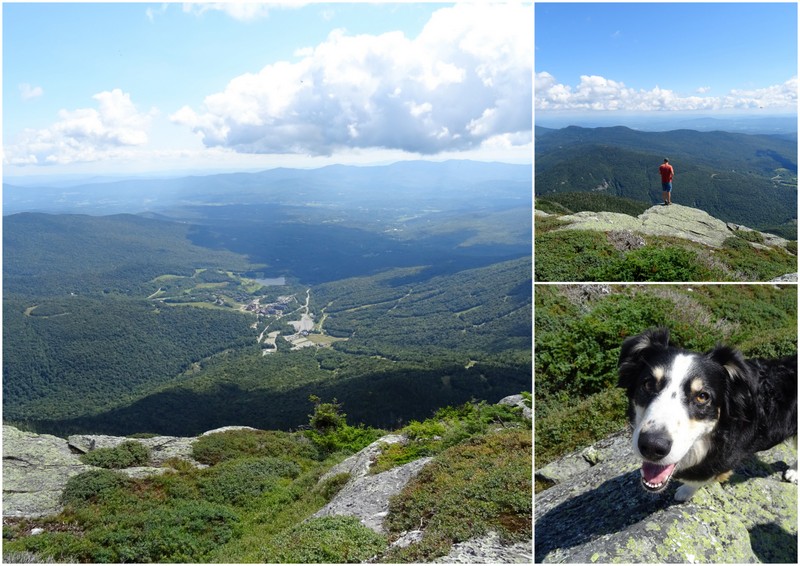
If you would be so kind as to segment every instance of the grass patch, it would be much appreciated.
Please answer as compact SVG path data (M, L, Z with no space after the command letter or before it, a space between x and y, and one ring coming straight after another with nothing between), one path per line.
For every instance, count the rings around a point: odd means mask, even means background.
M556 232L550 231L535 237L535 275L536 281L582 281L587 280L587 275L591 270L600 269L617 258L620 254L608 241L605 233L586 230L565 230Z
M474 437L441 453L436 460L425 467L390 503L390 511L384 523L394 537L407 530L424 529L425 533L421 543L402 548L391 549L382 559L388 562L425 562L445 554L453 544L484 535L491 530L498 532L506 542L529 540L531 536L532 490L532 441L530 431L518 429L500 431Z
M781 275L797 272L797 260L791 249L753 247L762 234L756 232L740 231L726 239L720 249L674 238L647 236L647 246L625 252L619 252L609 243L605 232L585 230L565 230L553 231L558 225L546 217L542 226L537 223L535 242L535 275L537 281L575 281L675 282L702 281L767 281ZM796 242L791 248L796 251Z
M589 445L624 427L626 423L627 398L623 389L611 388L576 402L563 404L559 403L546 408L537 404L537 415L535 441L536 445L536 468L541 467L562 455Z
M362 525L356 517L333 516L310 519L297 525L278 536L268 545L267 554L269 562L290 563L300 564L305 563L327 563L331 564L364 562L377 554L385 548L387 542L385 537Z
M446 449L474 436L482 435L497 427L530 429L530 421L523 418L521 408L481 403L468 403L456 408L449 407L437 411L433 417L422 422L413 421L398 432L408 437L407 443L387 444L370 469L371 473L376 474L427 456L432 456L440 453Z
M279 431L249 430L248 429L226 431L204 436L195 441L192 448L192 457L199 462L209 465L213 465L229 460L246 457L280 457L293 460L312 459L319 459L319 451L307 440L302 435Z

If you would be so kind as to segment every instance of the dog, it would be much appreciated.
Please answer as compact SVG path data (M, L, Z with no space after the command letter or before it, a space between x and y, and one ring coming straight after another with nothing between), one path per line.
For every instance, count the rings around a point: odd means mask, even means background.
M797 446L797 354L774 360L744 359L741 353L727 346L718 346L706 353L697 353L670 346L668 329L658 328L627 339L622 344L619 362L619 386L626 389L629 402L628 416L633 426L633 451L642 461L641 484L647 491L656 493L664 490L673 477L683 482L674 497L681 502L689 500L701 486L716 481L725 481L732 473L733 468L753 453L768 449L793 437ZM784 474L784 480L797 483L798 474L796 461Z

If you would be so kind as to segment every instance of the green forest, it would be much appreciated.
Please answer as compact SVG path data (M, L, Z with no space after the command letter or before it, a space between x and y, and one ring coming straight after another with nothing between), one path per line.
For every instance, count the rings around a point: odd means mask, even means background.
M721 343L737 348L747 357L775 357L797 352L797 288L793 285L548 285L537 286L535 302L535 422L536 467L540 467L568 452L588 445L625 426L627 401L623 390L616 387L619 351L623 340L652 327L663 326L669 328L672 343L689 350L706 351Z
M340 399L351 418L371 426L394 427L429 416L439 407L480 399L493 401L531 387L531 260L529 252L507 260L509 247L456 254L430 249L418 259L437 252L448 260L376 271L354 263L343 271L354 275L333 281L323 264L316 264L319 282L309 286L290 276L282 286L262 285L255 277L274 272L266 261L218 246L198 245L198 229L188 224L124 215L101 217L66 215L19 214L6 217L4 233L4 339L3 396L5 421L34 430L59 434L89 431L113 434L151 433L193 435L221 426L239 423L266 429L293 429L305 423L309 395ZM314 328L302 338L289 323L305 313L313 316ZM260 341L269 332L280 333L271 351ZM292 339L307 338L314 346L298 349ZM230 235L217 218L215 231Z

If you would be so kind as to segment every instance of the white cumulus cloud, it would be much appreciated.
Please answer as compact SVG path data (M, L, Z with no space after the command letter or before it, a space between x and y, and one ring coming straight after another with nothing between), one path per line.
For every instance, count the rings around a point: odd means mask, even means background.
M139 112L127 93L115 89L93 95L98 107L59 111L59 121L44 129L24 129L17 140L5 148L5 161L12 165L35 164L64 164L78 162L96 161L102 159L125 156L130 148L144 146L148 140L147 132L153 114Z
M425 154L476 148L485 142L529 143L532 120L532 7L520 4L461 4L436 11L417 38L409 38L399 31L376 35L350 35L344 30L334 30L322 44L296 51L297 62L282 61L270 64L258 71L233 78L222 92L207 96L201 108L183 107L170 117L172 121L192 128L208 147L227 147L243 153L299 153L324 156L345 148L385 148Z
M271 9L282 7L286 8L291 7L295 8L300 7L305 3L297 2L260 3L254 2L226 1L228 2L200 2L184 3L183 8L184 12L192 13L198 16L210 11L220 11L237 20L242 21L251 21L267 17Z
M21 98L26 101L42 96L44 92L42 88L38 86L32 86L26 83L24 83L19 85L19 89Z
M702 96L711 91L709 87L698 88L695 95L683 95L657 85L649 90L628 88L623 83L599 76L581 76L579 84L575 87L559 83L554 76L546 72L538 72L535 78L534 107L540 111L583 110L644 112L648 111L737 110L758 108L785 111L797 111L797 77L793 77L782 84L751 90L733 90L725 96Z

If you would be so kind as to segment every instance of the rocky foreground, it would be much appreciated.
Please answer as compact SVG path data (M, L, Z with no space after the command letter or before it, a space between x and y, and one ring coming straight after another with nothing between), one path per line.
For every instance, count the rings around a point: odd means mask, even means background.
M131 439L124 437L97 435L74 435L66 439L21 431L11 426L3 426L3 518L37 518L57 514L62 510L61 497L68 480L75 475L95 468L82 463L79 455L98 448L113 448ZM388 513L390 497L396 494L433 459L422 458L378 474L370 474L370 467L383 445L407 441L402 435L392 434L382 438L335 466L320 478L320 482L342 473L349 473L350 479L332 500L313 516L345 515L357 517L362 524L380 533L384 533L383 520ZM532 542L504 545L496 534L490 532L486 536L455 545L448 555L436 561L447 563L530 563L532 558ZM132 477L142 477L169 472L171 464L177 460L201 467L192 457L192 446L198 437L161 436L136 440L150 449L150 460L147 466L119 470ZM422 531L411 531L393 544L407 545L422 539ZM530 409L524 406L521 395L506 397L500 403L522 406L527 418L531 418ZM226 427L203 433L212 434L239 427Z
M797 457L796 451L784 444L758 454L742 465L725 484L716 483L699 490L690 502L676 503L673 498L680 481L675 481L661 494L651 495L640 488L640 463L632 456L629 432L625 431L609 437L585 449L568 455L537 471L537 478L554 482L553 486L536 495L534 514L535 561L547 563L798 563L797 485L782 481L782 474Z

